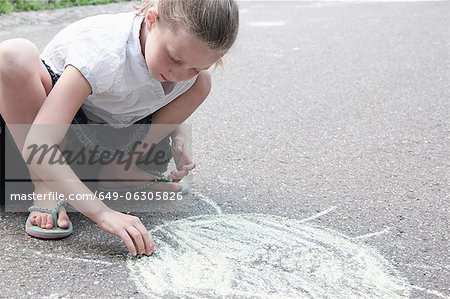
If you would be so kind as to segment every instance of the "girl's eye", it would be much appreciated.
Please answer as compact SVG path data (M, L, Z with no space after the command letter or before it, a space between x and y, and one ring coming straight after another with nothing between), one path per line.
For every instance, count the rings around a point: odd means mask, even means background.
M176 60L172 57L169 58L175 63L180 64L181 64L181 61L177 60Z

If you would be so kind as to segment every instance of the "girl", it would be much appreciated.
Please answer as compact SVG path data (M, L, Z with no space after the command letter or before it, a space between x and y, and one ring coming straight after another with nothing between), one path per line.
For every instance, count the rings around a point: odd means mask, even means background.
M70 25L55 36L40 56L36 47L29 41L21 39L8 40L0 44L0 113L7 124L22 155L27 162L36 193L58 192L62 194L94 194L80 180L68 165L50 165L48 157L38 163L31 157L31 145L60 145L71 124L71 131L87 149L99 144L99 140L93 138L89 127L80 124L107 124L119 131L132 127L131 132L126 133L128 140L120 139L120 147L128 152L145 152L149 150L148 145L164 142L168 145L167 136L172 138L172 151L178 168L171 175L172 183L160 178L161 169L154 175L156 171L145 171L137 166L137 155L130 155L131 167L125 172L118 163L110 163L100 170L99 178L119 179L126 175L128 182L118 182L122 187L136 181L147 181L157 190L182 191L183 186L178 182L194 167L194 163L184 149L185 134L179 125L197 109L208 95L211 87L211 78L207 70L212 66L221 63L221 59L235 41L239 24L238 8L235 0L146 0L136 13L125 13L105 15L87 18ZM139 218L112 210L99 199L88 201L70 201L73 207L98 224L100 228L121 238L127 247L131 255L152 253L155 245ZM72 234L72 225L63 206L64 201L35 201L26 223L26 233L41 238L61 238ZM144 133L131 124L151 124ZM12 124L32 124L23 133ZM101 187L113 189L118 186L104 183ZM136 146L136 140L144 141ZM171 124L157 127L156 124Z

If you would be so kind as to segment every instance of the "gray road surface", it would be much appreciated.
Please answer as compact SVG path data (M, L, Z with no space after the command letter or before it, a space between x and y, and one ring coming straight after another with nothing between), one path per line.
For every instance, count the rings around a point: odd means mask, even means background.
M193 193L189 198L189 205L170 213L138 214L149 229L160 223L193 215L213 214L214 210L200 199L204 195L218 204L224 213L254 213L276 215L293 219L303 219L332 208L331 212L311 222L352 237L375 234L364 239L364 244L376 249L406 278L412 287L409 298L450 298L450 83L450 19L448 2L364 3L330 2L321 3L307 2L246 2L241 5L241 28L238 43L225 60L225 67L214 72L214 86L210 97L189 121L193 129L193 151L198 167L193 176ZM146 297L130 279L125 248L118 239L103 233L89 220L77 214L70 215L77 231L65 241L47 242L25 236L22 229L27 215L2 212L0 216L1 258L0 297ZM127 11L128 3L104 6L75 8L56 11L21 13L0 17L0 41L11 37L24 37L32 40L40 49L65 25L84 16L111 11Z

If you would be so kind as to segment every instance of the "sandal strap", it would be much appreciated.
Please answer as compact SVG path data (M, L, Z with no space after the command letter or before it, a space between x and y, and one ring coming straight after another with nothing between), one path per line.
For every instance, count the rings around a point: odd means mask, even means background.
M44 207L34 206L34 205L29 207L28 210L29 212L36 211L47 213L51 214L52 215L54 227L57 227L57 214L61 207L62 206L66 203L64 200L60 200L53 209L46 208Z
M164 177L164 172L159 171L155 170L145 170L146 172L161 178Z
M153 180L148 183L152 183L167 182L172 182L174 181L170 178L166 176L160 176L162 177Z
M162 183L173 182L173 180L171 178L163 176L163 177L158 178L148 182L143 185L137 187L131 188L130 189L131 192L134 192L146 189L147 188L152 185L156 184L157 183Z

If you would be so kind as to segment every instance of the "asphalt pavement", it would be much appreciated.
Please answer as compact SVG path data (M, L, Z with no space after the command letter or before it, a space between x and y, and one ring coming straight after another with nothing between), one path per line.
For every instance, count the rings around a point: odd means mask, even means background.
M213 89L208 99L188 121L192 129L192 150L197 166L192 176L192 191L184 204L174 209L137 214L149 230L160 224L189 217L216 213L272 215L299 221L328 210L310 222L357 240L376 251L408 282L406 298L450 298L450 30L450 2L342 2L248 1L241 3L241 26L237 43L224 60L224 67L213 71ZM131 278L125 246L114 236L103 233L88 219L76 213L69 214L76 230L72 236L62 241L41 241L24 234L25 213L0 212L1 297L117 297L147 298L152 296L136 285L136 278ZM41 49L64 26L83 17L100 13L131 10L128 2L103 6L81 7L50 11L16 13L0 17L0 41L15 37L29 38ZM256 294L234 295L228 298L263 298ZM226 298L209 293L203 298Z

